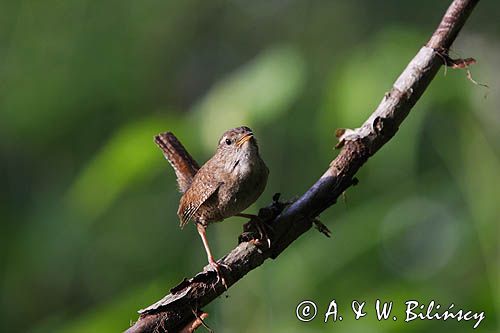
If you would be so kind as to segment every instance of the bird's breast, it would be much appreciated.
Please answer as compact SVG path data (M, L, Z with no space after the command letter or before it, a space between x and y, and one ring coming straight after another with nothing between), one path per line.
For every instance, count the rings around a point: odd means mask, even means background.
M264 162L259 158L247 159L243 158L239 160L233 171L229 173L220 188L218 193L219 199L219 208L223 216L227 217L235 215L239 213L255 202L262 193L267 183L268 169Z

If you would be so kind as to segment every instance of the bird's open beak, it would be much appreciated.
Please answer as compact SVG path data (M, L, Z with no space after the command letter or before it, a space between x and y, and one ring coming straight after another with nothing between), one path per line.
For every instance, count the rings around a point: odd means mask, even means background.
M249 140L253 137L253 133L251 132L247 134L241 138L236 142L237 147L241 147L245 142Z

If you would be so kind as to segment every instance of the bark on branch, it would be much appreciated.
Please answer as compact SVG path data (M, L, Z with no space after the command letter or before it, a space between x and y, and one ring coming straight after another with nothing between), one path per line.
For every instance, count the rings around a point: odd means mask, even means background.
M252 239L252 232L243 234L241 243L220 261L230 269L224 271L228 288L250 271L259 266L268 258L276 259L294 240L311 228L320 213L335 203L337 199L347 188L356 183L355 175L361 166L388 141L394 136L400 125L434 77L442 65L448 65L448 50L468 17L479 0L454 0L443 17L438 27L426 45L422 47L396 81L390 91L386 93L376 110L361 127L354 129L346 129L338 132L340 152L320 179L304 194L296 201L288 205L275 199L269 206L260 210L259 216L273 227L271 248L264 243ZM214 272L206 269L194 277L183 281L161 300L145 309L139 311L140 316L137 322L125 332L132 333L190 331L190 327L197 327L202 322L201 309L226 291Z

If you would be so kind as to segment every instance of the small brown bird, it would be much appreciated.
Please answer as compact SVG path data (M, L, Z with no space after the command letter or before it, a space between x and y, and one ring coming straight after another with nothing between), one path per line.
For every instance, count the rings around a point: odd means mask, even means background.
M226 131L220 139L215 154L200 169L196 162L172 133L168 132L157 135L155 141L162 151L176 173L179 189L183 194L180 200L178 211L181 229L191 220L195 222L206 251L209 264L220 274L219 265L214 259L208 244L206 233L206 228L210 223L222 221L226 218L237 215L254 203L264 190L266 185L269 171L259 154L258 146L251 129L245 126ZM249 216L242 213L240 216Z

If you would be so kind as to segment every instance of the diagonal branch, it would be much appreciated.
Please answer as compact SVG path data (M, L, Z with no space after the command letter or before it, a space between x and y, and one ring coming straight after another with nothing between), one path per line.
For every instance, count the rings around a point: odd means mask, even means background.
M273 203L259 212L259 217L271 224L273 232L271 248L257 240L243 241L220 261L231 269L224 271L228 288L250 271L259 266L268 258L274 259L301 235L310 229L316 217L323 211L335 203L338 197L348 188L356 183L354 176L361 166L388 141L395 135L400 125L428 86L442 65L447 63L449 49L468 17L479 0L454 0L443 17L438 27L426 45L422 47L393 85L392 89L386 93L376 110L361 127L353 129L338 130L340 152L323 175L310 189L297 200L288 206L278 201L276 196ZM161 300L140 312L139 320L125 332L127 333L166 332L178 331L200 320L198 314L200 309L222 294L226 290L217 279L216 274L205 267L204 271L172 288L170 293Z

